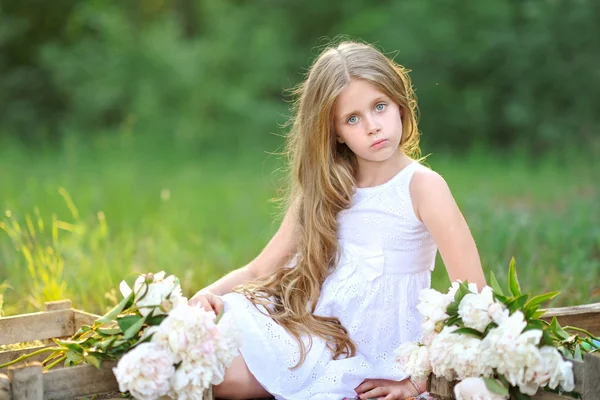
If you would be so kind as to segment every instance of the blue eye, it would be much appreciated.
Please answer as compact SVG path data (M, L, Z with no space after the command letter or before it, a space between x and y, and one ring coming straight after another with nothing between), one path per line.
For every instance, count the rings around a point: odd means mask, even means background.
M358 117L356 116L350 116L352 117L348 118L347 122L350 124L354 124L358 121Z
M378 111L382 111L386 108L386 104L384 103L380 103L376 105L375 109Z

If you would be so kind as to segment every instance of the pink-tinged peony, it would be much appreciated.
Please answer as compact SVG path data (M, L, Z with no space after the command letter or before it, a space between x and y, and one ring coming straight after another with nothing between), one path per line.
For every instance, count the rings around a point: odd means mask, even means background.
M429 359L429 352L428 347L417 342L406 342L399 347L396 351L396 360L399 364L402 370L414 379L426 379L432 371Z
M488 390L483 379L475 377L471 377L463 380L456 385L454 389L455 396L457 400L504 400L509 398L492 392Z
M202 400L204 392L207 390L211 383L212 374L209 368L205 365L199 363L189 362L183 362L178 368L171 380L171 388L169 392L169 397L180 400Z
M477 377L481 376L490 377L493 373L493 369L483 363L481 351L481 340L475 337L468 335L455 333L456 327L452 327L445 327L442 331L432 342L430 353L430 360L433 372L437 375L439 374L456 379L462 379L473 376Z
M225 318L217 326L214 321L215 317L213 312L185 304L172 310L152 336L152 341L170 350L178 362L182 362L188 369L193 367L196 373L202 377L201 381L205 389L210 384L217 384L222 382L225 368L229 366L238 352L239 340L233 324ZM178 369L179 382L183 372L179 372L181 365Z
M569 392L574 390L574 381L572 369L572 363L564 360L560 353L555 347L549 346L544 346L539 349L539 363L527 369L524 378L518 382L519 386L542 387L547 386L552 389L556 389L560 385L562 389Z
M498 373L504 375L512 386L519 386L522 393L533 395L537 392L539 385L533 380L529 379L527 375L528 371L536 369L542 361L538 347L542 334L542 330L531 330L522 332L526 325L521 312L517 311L496 328L492 329L482 341L482 350L483 363L488 367L495 368Z
M485 286L480 294L470 293L465 295L459 304L458 313L464 323L465 327L471 328L483 332L492 320L488 313L489 306L494 303L493 292L489 286Z
M452 333L459 327L453 326L446 326L435 338L432 342L429 351L431 367L434 374L439 377L442 377L449 381L456 379L456 373L453 367L453 353L454 345L461 340L463 336Z
M119 384L119 391L124 392L129 391L131 395L137 399L156 399L168 393L170 381L175 373L175 359L169 351L154 343L142 343L124 355L119 361L116 368L113 368L113 372Z

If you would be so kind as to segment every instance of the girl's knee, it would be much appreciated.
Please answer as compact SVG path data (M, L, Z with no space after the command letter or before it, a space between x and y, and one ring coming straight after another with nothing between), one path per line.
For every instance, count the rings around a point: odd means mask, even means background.
M223 382L221 384L214 386L214 394L217 399L246 399L270 397L268 392L263 388L251 373L242 357L238 356L234 360L231 366L226 370Z

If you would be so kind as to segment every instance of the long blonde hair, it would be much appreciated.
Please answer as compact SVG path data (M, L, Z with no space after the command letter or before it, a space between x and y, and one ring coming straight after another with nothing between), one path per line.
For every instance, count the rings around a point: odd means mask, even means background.
M355 79L361 79L370 83L397 103L401 111L403 131L400 147L409 157L418 158L420 154L416 98L406 69L392 61L371 45L350 41L327 47L313 63L304 81L294 89L295 99L290 131L287 138L287 152L290 164L291 182L288 205L294 209L297 245L296 266L279 268L273 275L259 279L237 289L255 304L264 306L271 318L286 329L297 341L300 347L300 358L294 369L305 361L307 349L301 337L308 337L310 349L313 335L324 339L335 358L355 356L356 347L338 318L318 316L314 313L323 283L338 258L337 213L349 207L355 186L356 158L346 145L337 143L333 125L333 109L337 96Z

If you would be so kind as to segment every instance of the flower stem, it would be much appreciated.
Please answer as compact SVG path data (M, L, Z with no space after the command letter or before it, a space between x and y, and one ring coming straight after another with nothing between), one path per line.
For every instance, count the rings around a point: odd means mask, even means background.
M68 356L64 355L52 363L44 367L44 371L48 371L49 370L61 362L63 362L67 357Z
M16 359L3 364L0 364L0 369L4 368L22 361L24 360L45 352L53 351L57 351L64 350L58 347L54 347L52 348L48 348L40 349L31 353L22 355Z
M600 339L592 334L588 331L584 329L570 326L567 326L562 329L567 330L572 330L574 331L583 333L596 340L600 340Z

